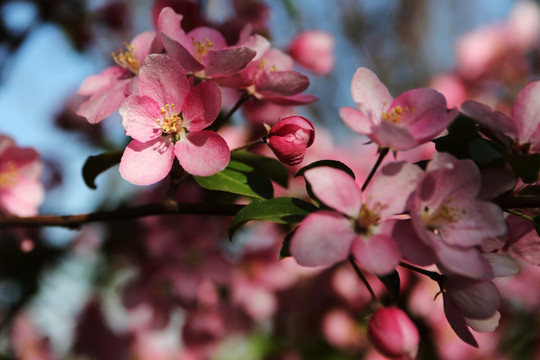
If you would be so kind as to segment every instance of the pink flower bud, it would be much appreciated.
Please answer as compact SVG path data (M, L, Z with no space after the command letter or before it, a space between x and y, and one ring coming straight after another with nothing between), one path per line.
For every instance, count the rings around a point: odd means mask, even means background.
M299 164L303 160L307 147L311 146L314 140L315 133L313 125L310 121L303 117L299 116L290 116L280 119L268 132L268 143L271 149L280 161L288 165L294 165Z
M419 342L419 336L417 328L407 315L401 309L394 307L385 307L376 311L369 321L368 326L368 335L371 341L377 350L383 354L390 357L398 357L406 355L412 358L416 355Z
M300 33L292 42L289 47L289 53L298 63L317 74L322 75L328 74L332 69L334 65L334 38L329 34L323 31L317 31L313 30Z

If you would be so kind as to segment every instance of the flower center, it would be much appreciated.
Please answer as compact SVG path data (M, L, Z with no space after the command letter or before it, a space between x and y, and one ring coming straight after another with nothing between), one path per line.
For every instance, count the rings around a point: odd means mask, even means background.
M403 114L410 111L414 113L416 111L415 109L411 109L408 107L403 108L399 105L389 110L391 111L382 111L381 117L383 121L388 121L397 124L401 123L402 118Z
M194 51L194 55L197 60L202 63L203 61L203 57L214 47L214 43L208 38L206 38L204 42L199 41L194 38L192 38L193 49Z
M121 49L116 53L112 53L112 56L115 62L120 66L130 71L135 75L138 75L140 65L138 61L134 55L134 51L135 49L134 45L124 43L124 47L126 48L126 52Z
M355 223L355 228L356 232L362 234L369 235L373 229L373 225L374 226L381 222L381 218L378 211L382 209L382 207L379 203L375 205L374 209L370 209L366 204L363 204L361 208Z
M173 135L177 135L181 132L182 128L182 118L181 114L176 111L174 104L167 104L160 108L161 117L156 119L156 121L160 126L164 136L171 134Z
M462 217L466 212L466 211L454 206L451 206L452 198L447 198L440 207L434 210L430 209L428 206L424 206L421 212L421 216L427 229L437 235L440 233L440 229L446 225L460 221Z
M8 161L4 169L0 170L0 188L5 188L14 186L17 182L18 178L18 173L17 168L14 162L12 161Z

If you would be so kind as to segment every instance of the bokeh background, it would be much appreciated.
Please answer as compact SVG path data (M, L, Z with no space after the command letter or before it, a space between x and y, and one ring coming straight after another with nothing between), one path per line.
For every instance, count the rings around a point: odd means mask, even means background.
M231 270L230 280L222 281L204 269L176 281L196 283L196 300L163 296L155 284L164 278L157 254L163 255L166 244L152 253L156 258L147 262L130 253L138 246L155 246L140 237L143 232L153 239L175 238L164 233L162 220L141 224L145 231L137 233L137 226L89 226L79 230L49 229L2 233L0 243L0 308L5 317L1 324L0 357L28 359L64 358L69 359L336 359L378 358L365 340L365 320L368 298L349 271L339 267L312 273L289 264L276 266L275 241L269 234L282 235L279 230L254 227L246 230L235 244L203 245L175 248L181 255L219 250L227 254L227 261L250 271ZM350 81L357 67L367 67L375 72L395 96L410 88L431 86L446 94L449 106L458 106L467 98L476 98L506 112L520 88L539 74L540 12L537 2L512 0L440 1L416 0L345 0L339 1L247 0L274 46L285 50L298 32L315 29L329 32L335 39L335 66L328 75L316 75L298 65L298 69L312 80L308 92L320 97L316 103L294 110L314 122L326 144L319 149L338 149L354 162L373 157L376 149L359 150L366 140L351 132L339 118L339 107L351 106ZM47 191L40 213L73 214L113 208L150 199L160 186L142 189L123 181L115 168L99 176L96 191L86 188L80 170L87 156L123 147L127 141L117 113L94 127L73 113L82 100L75 93L86 76L99 73L113 62L111 55L141 31L152 30L152 8L161 1L37 1L3 1L0 5L0 132L15 139L20 146L33 147L41 154L45 167L43 178ZM423 334L438 329L424 339L420 354L427 359L485 358L532 359L540 354L536 344L538 321L538 292L521 285L539 277L533 268L518 280L500 285L514 294L507 299L507 318L501 326L505 333L481 337L481 350L468 349L444 324L444 316L431 318L426 309L442 304L432 301L437 289L424 281L403 274L410 307L416 307L415 319ZM218 0L193 1L210 21L219 24L236 14L230 1ZM227 230L221 220L188 218L180 227L188 239L198 239L202 233ZM151 305L154 320L159 312L167 320L165 326L147 325L130 311L143 302ZM224 320L221 314L242 308L242 319ZM15 245L27 240L33 244L29 251ZM258 267L273 280L265 279L253 269ZM309 303L316 308L313 313L301 310ZM237 125L243 122L241 113L234 116ZM236 300L221 304L222 297Z

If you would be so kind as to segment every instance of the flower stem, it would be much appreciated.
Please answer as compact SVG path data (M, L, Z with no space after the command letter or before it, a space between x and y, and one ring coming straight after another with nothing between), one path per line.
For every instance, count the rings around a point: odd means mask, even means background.
M267 139L266 136L264 136L256 140L252 141L249 142L244 145L241 146L231 150L231 152L242 150L258 144L265 144Z
M436 272L430 271L402 262L398 264L403 267L421 274L427 276L433 280L440 284L441 283L443 279L443 275L440 274Z
M245 92L242 95L235 104L229 111L226 115L222 117L218 117L208 128L208 130L216 131L229 121L233 114L252 96L249 93Z
M370 173L366 179L361 189L363 191L366 189L369 183L377 170L381 164L385 157L389 152L390 149L386 147L380 147L379 150L379 156Z
M367 279L362 272L356 263L354 258L351 254L348 258L348 259L357 275L361 280L364 284L369 292L372 300L372 302L379 302L379 300L376 295L369 283Z

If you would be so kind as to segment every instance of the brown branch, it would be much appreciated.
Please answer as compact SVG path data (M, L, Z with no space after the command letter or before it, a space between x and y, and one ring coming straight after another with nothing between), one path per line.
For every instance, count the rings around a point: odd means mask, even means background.
M149 216L171 214L217 215L226 216L233 216L246 205L235 204L212 204L190 203L177 203L173 201L168 201L163 203L157 203L119 209L111 211L105 211L73 215L41 215L30 217L0 216L0 228L15 227L34 227L55 226L75 229L86 223L99 222L117 221L133 219Z
M540 208L540 196L517 196L513 197L509 196L504 196L506 197L501 197L493 199L493 202L500 206L503 210L512 209Z

